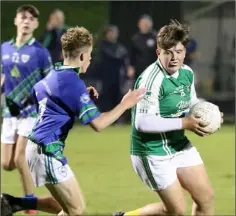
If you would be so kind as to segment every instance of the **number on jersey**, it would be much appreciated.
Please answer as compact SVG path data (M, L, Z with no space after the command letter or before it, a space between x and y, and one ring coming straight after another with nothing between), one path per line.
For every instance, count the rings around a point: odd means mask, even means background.
M39 113L37 121L39 122L39 123L43 121L43 115L46 109L47 98L45 98L40 101L39 102Z

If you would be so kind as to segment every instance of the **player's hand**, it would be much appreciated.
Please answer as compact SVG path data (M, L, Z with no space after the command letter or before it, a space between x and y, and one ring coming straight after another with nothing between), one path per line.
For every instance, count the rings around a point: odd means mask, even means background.
M208 133L205 129L204 131L204 127L208 125L204 125L201 123L200 119L192 115L188 115L190 116L187 116L183 118L182 119L183 128L194 132L196 134L200 136L205 136L209 135L209 131Z
M90 86L91 87L87 87L87 91L89 92L90 98L94 100L94 99L98 99L99 95L97 91L94 87Z
M130 109L131 108L136 104L144 97L146 90L147 89L141 88L140 89L136 89L132 91L130 90L125 94L121 102L121 104L123 104L124 105L126 109Z

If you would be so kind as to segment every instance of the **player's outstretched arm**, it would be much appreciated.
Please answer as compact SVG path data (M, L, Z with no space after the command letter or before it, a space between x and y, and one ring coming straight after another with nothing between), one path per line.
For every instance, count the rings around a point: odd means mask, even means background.
M145 93L145 89L138 89L133 91L129 90L127 94L124 96L122 100L115 108L108 112L104 113L103 113L97 118L93 120L92 121L90 124L95 131L101 131L113 123L128 109L129 109L139 102L143 97Z

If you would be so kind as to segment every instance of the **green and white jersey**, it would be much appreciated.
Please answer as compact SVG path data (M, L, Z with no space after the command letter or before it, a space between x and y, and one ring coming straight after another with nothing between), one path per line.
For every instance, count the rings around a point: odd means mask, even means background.
M187 145L189 141L185 135L184 130L172 131L164 133L145 133L137 131L135 127L136 114L149 115L155 115L164 118L176 118L183 117L189 110L190 106L194 104L198 101L194 86L194 78L193 71L187 65L183 65L177 72L170 76L166 72L163 68L159 60L152 64L140 75L135 84L135 90L141 87L145 87L147 91L145 96L132 110L132 120L131 143L131 154L136 155L156 155L163 156L172 154L183 149Z

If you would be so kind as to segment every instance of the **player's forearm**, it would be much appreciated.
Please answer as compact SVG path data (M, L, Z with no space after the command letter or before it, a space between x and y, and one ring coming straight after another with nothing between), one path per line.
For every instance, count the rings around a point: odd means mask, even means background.
M119 103L115 108L108 112L102 113L98 118L94 119L92 123L92 127L97 131L101 131L113 123L125 112L127 108L123 105L125 104Z
M182 120L181 118L162 118L155 115L136 115L135 126L138 131L148 133L161 133L171 131L179 130L183 129Z

